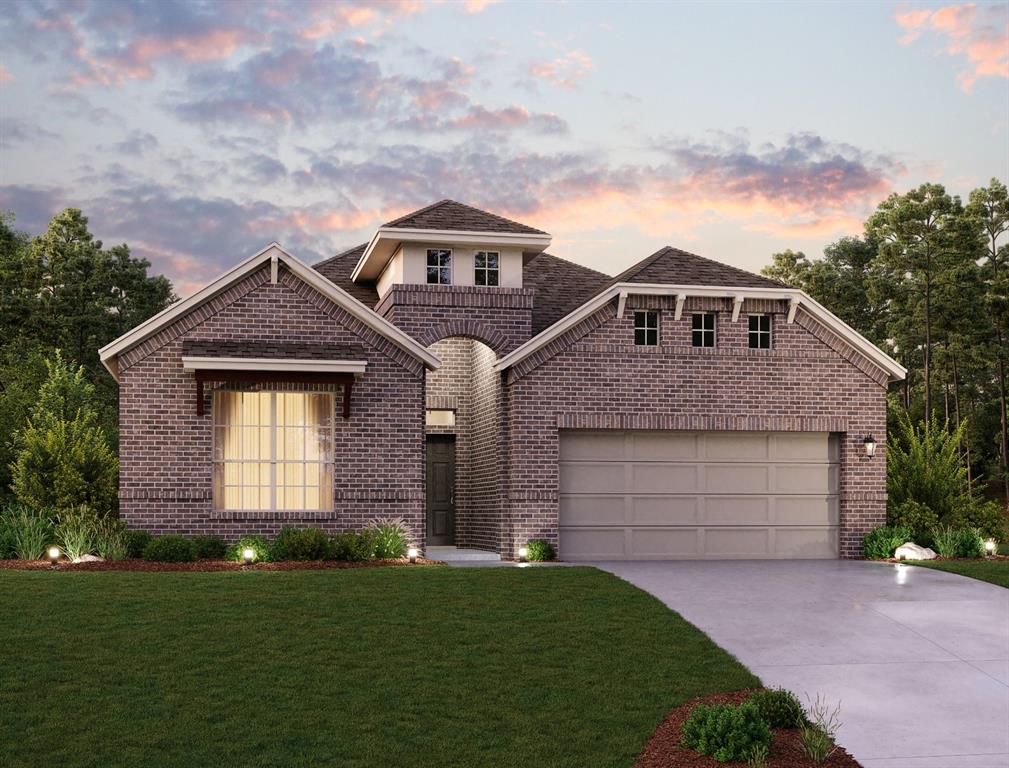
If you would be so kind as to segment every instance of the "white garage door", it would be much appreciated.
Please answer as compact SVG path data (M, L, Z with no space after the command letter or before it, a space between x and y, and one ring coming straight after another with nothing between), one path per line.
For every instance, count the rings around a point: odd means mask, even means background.
M838 556L838 496L839 452L837 436L824 433L621 431L569 431L560 432L560 555L567 560L707 558L833 558Z

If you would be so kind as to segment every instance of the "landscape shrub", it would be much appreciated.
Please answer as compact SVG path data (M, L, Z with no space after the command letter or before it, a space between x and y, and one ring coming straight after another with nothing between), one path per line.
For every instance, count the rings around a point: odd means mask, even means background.
M933 537L937 554L947 558L979 558L985 556L984 537L979 529L970 527L956 528L949 526L937 526L933 531Z
M299 528L284 526L278 534L272 545L272 555L274 560L298 560L303 561L332 559L333 544L328 534L320 528Z
M226 560L237 562L244 562L243 553L245 549L251 549L255 552L254 562L269 562L273 559L271 542L266 537L258 535L247 535L240 538L226 549Z
M892 557L896 548L913 539L913 535L910 529L902 527L892 527L883 525L872 529L866 533L863 539L863 555L869 559L886 559Z
M355 562L361 562L375 560L378 542L374 529L367 528L358 532L350 531L333 536L333 557L337 560Z
M83 503L103 515L113 510L116 497L118 461L105 431L99 424L94 386L85 379L83 366L74 373L58 352L52 360L47 360L48 378L40 389L37 403L26 427L15 436L16 450L12 471L12 489L18 500L35 508L65 509Z
M946 523L955 528L974 528L979 529L983 538L998 541L1006 540L1007 524L1008 519L1004 505L997 501L987 501L972 499L957 507Z
M815 763L819 764L824 762L836 751L835 736L841 724L839 719L840 703L832 709L818 694L816 700L810 704L808 717L800 727L800 741L808 757Z
M125 531L126 556L131 559L139 559L143 558L146 547L154 538L148 531L131 529Z
M542 539L530 539L527 545L528 554L527 559L534 562L545 561L553 561L556 557L556 553L554 548L549 541Z
M97 521L94 532L94 552L108 561L118 561L126 559L128 555L129 547L125 522L114 517L107 517Z
M183 536L171 534L154 538L146 547L143 555L145 560L159 562L191 562L196 560L196 554L192 542Z
M910 530L912 534L912 540L919 545L926 546L932 544L932 531L939 523L938 515L926 506L912 499L908 499L899 504L893 505L888 504L887 513L887 524L892 528L905 528Z
M192 537L191 541L193 545L197 560L217 560L224 559L227 549L227 544L221 537L213 535L199 535Z
M405 557L408 549L408 539L404 522L400 519L384 519L382 520L373 520L368 527L374 534L376 544L375 555L376 559L396 559Z
M52 538L52 528L50 515L45 511L41 511L22 505L11 505L4 511L2 525L7 531L5 535L9 543L10 552L14 557L24 560L41 560Z
M769 755L769 749L765 745L759 744L752 747L746 761L747 768L767 768L766 760Z
M60 511L56 518L55 535L56 540L66 557L73 561L79 560L83 555L92 554L95 548L98 519L92 510L83 504Z
M801 703L795 695L787 690L779 688L771 690L762 690L753 694L748 701L756 706L763 720L772 728L798 728L805 720L805 714Z
M14 557L14 543L11 530L5 522L2 516L0 516L0 559L9 559Z
M709 705L700 704L694 707L682 728L682 745L722 762L746 761L757 746L770 747L771 733L766 722L762 719L756 706L747 701L738 706L728 705Z
M949 423L942 424L935 418L915 425L905 413L898 416L898 424L887 444L886 463L888 500L896 508L911 499L933 511L941 522L946 523L954 511L970 501L967 467L962 456L961 448L967 420L962 420L958 428L949 431Z

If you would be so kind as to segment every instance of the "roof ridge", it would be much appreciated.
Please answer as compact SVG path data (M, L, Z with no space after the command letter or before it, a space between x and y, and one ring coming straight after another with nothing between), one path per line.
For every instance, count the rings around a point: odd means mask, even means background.
M722 261L710 258L672 246L667 245L635 264L612 279L606 288L620 282L627 282L664 256L672 254L681 255L709 264L715 265L720 269L748 278L754 278L763 282L768 282L784 288L791 287L780 281L727 263Z
M408 220L447 205L457 206L496 222L513 226L529 234L537 234L546 235L547 233L518 221L478 207L448 198L446 198L406 214L398 218L381 225L381 228L391 227L395 228L400 226ZM418 227L418 229L426 229L426 227Z
M444 198L419 209L407 213L393 220L381 225L382 227L393 226L407 219L420 214L425 213L447 203L456 202L448 198ZM462 205L462 203L456 203Z
M663 255L674 249L667 245L650 255L633 264L627 269L615 276L611 278L610 282L605 286L603 290L617 283L626 281L637 274L650 265Z

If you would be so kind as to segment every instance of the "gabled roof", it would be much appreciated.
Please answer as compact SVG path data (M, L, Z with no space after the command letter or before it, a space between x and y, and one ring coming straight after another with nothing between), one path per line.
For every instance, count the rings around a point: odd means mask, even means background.
M537 255L525 264L523 270L523 287L535 289L532 322L532 333L536 334L548 327L591 298L610 282L610 277L605 274L543 252Z
M439 231L450 230L477 232L506 232L520 234L534 234L545 235L545 232L483 210L448 199L445 199L384 224L381 228L422 229Z
M217 296L246 276L267 264L274 266L283 263L293 274L389 341L421 362L430 369L437 369L441 362L418 342L364 304L286 251L275 242L221 275L198 292L170 306L99 350L100 360L118 381L118 356L141 343L159 331Z
M312 265L315 270L358 300L370 307L374 307L378 302L379 298L377 290L372 281L366 281L356 282L351 279L351 275L368 243L363 243L355 247L342 252Z
M710 259L672 247L666 246L632 266L609 281L610 285L621 283L639 283L736 287L757 287L780 288L787 287L783 283Z

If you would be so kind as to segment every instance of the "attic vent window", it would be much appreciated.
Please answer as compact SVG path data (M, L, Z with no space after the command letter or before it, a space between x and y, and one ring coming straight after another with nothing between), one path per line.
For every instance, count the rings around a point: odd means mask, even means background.
M749 348L760 349L771 349L771 315L750 315L748 319L748 336Z
M634 317L635 345L644 346L658 346L658 313L653 311L639 311L634 313Z
M448 285L452 283L452 251L447 249L427 249L427 284L437 284Z
M499 265L500 261L498 252L482 251L477 251L474 256L475 273L474 284L478 286L499 286Z

